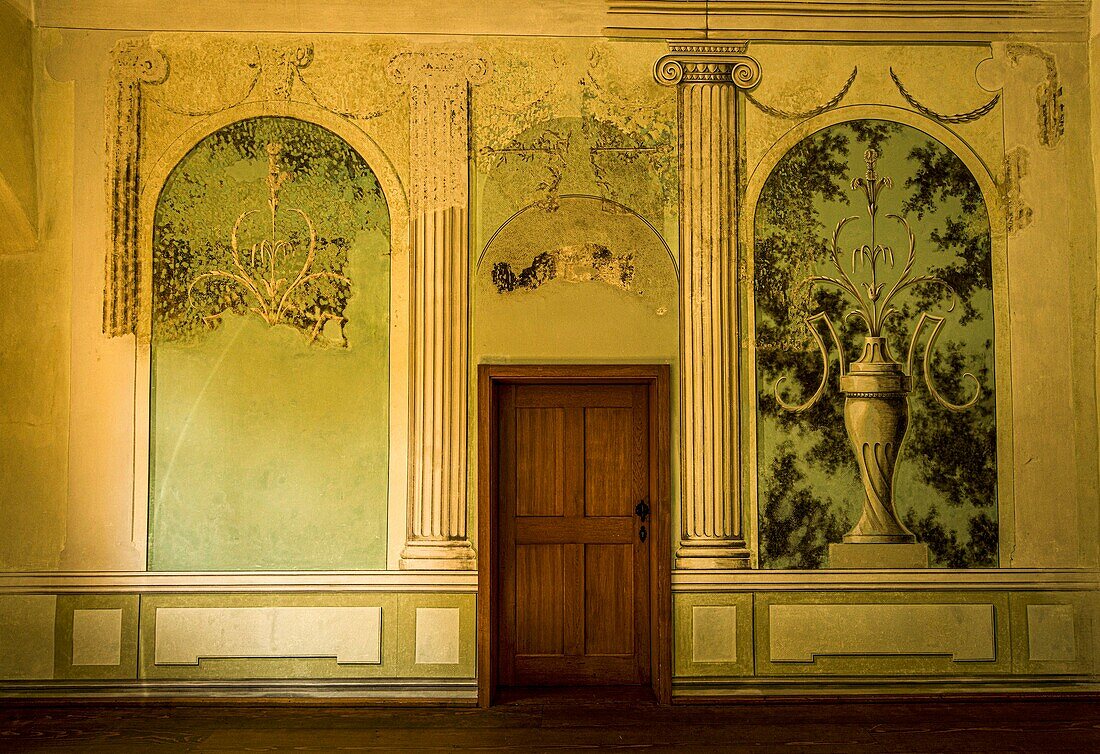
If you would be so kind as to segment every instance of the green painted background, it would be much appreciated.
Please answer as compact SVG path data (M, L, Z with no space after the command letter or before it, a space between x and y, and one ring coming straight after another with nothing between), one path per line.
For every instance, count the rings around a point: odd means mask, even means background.
M259 118L229 126L201 141L174 170L159 200L155 221L149 568L156 570L368 569L385 568L388 450L388 393L389 225L385 203L374 176L360 157L339 138L318 126L287 118ZM288 276L303 264L305 243L304 224L290 209L299 207L313 219L319 238L315 269L341 272L351 280L350 295L327 280L303 293L303 310L319 306L347 316L343 334L335 321L326 323L320 339L310 342L309 327L293 323L272 326L248 310L250 303L225 288L218 298L184 295L196 276L225 263L233 220L247 209L267 212L268 142L283 144L279 167L288 174L279 195L278 233L298 242L286 261ZM248 227L242 223L242 248L263 238L259 225ZM229 303L231 311L208 325L201 319Z
M998 535L993 302L989 219L978 185L961 161L940 143L910 126L866 119L829 127L801 141L779 162L763 188L755 219L755 271L758 438L758 481L762 568L817 568L826 565L828 542L838 542L857 520L864 497L842 416L843 396L838 391L835 352L828 390L819 404L799 415L779 409L772 392L778 377L789 375L782 391L787 401L800 403L815 391L822 361L802 319L824 307L842 337L849 360L859 357L864 329L858 319L842 320L850 306L831 289L798 287L807 274L830 274L825 251L840 218L857 216L840 237L842 264L850 271L853 249L871 240L864 193L850 188L851 179L866 174L865 151L872 145L880 152L876 171L894 182L879 195L878 242L893 246L897 267L880 264L879 280L894 281L904 266L908 247L903 228L886 213L905 215L916 237L915 275L934 274L952 284L959 296L952 312L939 290L912 289L895 300L903 315L890 320L886 330L894 358L904 362L911 332L922 310L947 316L932 363L937 388L951 401L964 402L973 388L959 377L968 370L978 377L984 393L975 408L954 414L935 404L918 372L910 399L910 426L898 460L894 504L908 527L931 548L931 565L956 568L997 566ZM852 276L857 283L871 279L866 265Z

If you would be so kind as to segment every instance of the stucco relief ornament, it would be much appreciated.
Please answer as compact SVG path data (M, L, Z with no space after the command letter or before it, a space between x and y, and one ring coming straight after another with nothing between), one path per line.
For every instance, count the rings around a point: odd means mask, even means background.
M314 62L314 49L312 44L305 43L282 48L273 48L270 53L274 63L272 67L271 91L274 96L283 99L289 99L291 95L295 81L301 79L301 71L307 68Z
M923 311L912 333L904 366L893 358L882 326L892 317L902 314L892 303L901 292L921 284L945 287L952 297L948 312L955 308L955 292L947 282L933 275L913 275L916 258L914 234L905 218L895 214L887 214L904 228L908 239L908 251L903 271L891 284L879 279L879 263L895 266L894 250L876 241L876 221L880 191L893 185L890 178L877 176L875 169L878 153L872 148L865 153L867 175L853 179L852 188L864 191L871 223L871 240L852 251L852 275L857 267L868 266L871 279L857 284L841 264L839 237L844 228L857 217L842 218L833 232L829 261L837 276L811 275L798 284L834 286L855 305L844 317L860 319L868 329L860 358L847 364L843 345L827 313L822 311L804 319L819 348L823 365L822 379L814 393L802 404L787 403L778 392L786 377L779 378L773 388L778 405L791 412L802 412L813 406L826 391L830 368L828 350L816 324L823 322L838 350L839 387L845 398L844 421L859 467L865 495L861 516L855 527L842 538L847 543L915 543L916 537L899 520L894 505L894 479L897 460L908 426L914 362L919 337L926 324L933 325L924 350L922 363L923 377L932 398L946 409L960 413L976 404L982 392L978 379L968 371L963 376L974 383L974 394L964 403L954 404L942 397L934 383L931 370L931 355L946 318Z
M440 50L405 51L394 55L387 66L387 71L394 82L401 85L427 80L455 85L478 85L485 82L492 73L492 66L488 58L459 51Z

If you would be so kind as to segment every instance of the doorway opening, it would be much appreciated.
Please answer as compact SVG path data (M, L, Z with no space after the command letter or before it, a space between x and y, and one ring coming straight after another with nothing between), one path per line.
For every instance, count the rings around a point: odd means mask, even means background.
M478 695L481 706L492 704L499 689L591 687L651 688L659 703L668 703L671 690L669 367L665 365L610 366L482 365L479 369L479 480Z

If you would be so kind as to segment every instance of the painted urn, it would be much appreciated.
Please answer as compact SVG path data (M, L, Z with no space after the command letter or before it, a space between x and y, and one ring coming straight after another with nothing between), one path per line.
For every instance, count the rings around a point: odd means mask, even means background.
M852 180L852 188L864 191L870 222L870 241L855 248L851 253L852 263L848 270L842 263L839 238L844 228L858 217L847 217L839 221L834 230L828 259L833 274L808 276L802 284L830 286L840 291L853 305L844 317L859 320L867 327L861 355L847 364L844 347L828 314L822 310L804 320L821 354L823 369L821 380L814 393L802 404L787 403L778 391L785 377L775 382L774 395L781 408L798 413L812 407L825 392L830 372L829 351L818 326L824 324L838 352L840 392L844 395L844 422L859 468L865 496L857 525L842 538L846 544L913 545L917 539L898 518L894 502L894 481L898 458L908 429L910 392L918 343L926 324L933 325L924 345L922 371L931 398L950 411L962 411L974 405L982 392L976 376L968 372L962 376L973 383L974 394L962 404L953 404L942 396L932 380L931 355L946 318L923 310L912 331L905 365L892 357L883 325L891 318L902 314L891 302L914 285L938 286L946 290L951 300L948 311L954 310L955 292L944 280L929 274L916 274L915 235L905 218L894 213L886 216L899 224L907 236L908 248L903 271L893 280L880 278L880 265L894 269L895 255L891 247L876 240L876 221L879 193L892 185L891 178L876 175L877 152L870 148L865 155L867 174Z

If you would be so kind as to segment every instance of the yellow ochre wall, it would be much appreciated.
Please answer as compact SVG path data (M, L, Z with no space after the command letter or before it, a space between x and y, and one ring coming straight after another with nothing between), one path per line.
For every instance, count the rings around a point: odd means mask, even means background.
M982 187L992 222L997 346L999 569L846 570L673 569L673 695L759 693L1095 688L1099 655L1100 463L1097 433L1097 214L1100 95L1100 15L1089 9L955 22L867 9L863 18L783 15L660 16L643 4L573 0L552 11L541 3L377 3L370 8L304 0L262 11L247 3L100 3L81 9L59 0L0 2L0 223L16 230L0 239L0 693L98 689L227 692L474 698L476 574L468 558L446 568L410 567L403 557L410 527L410 456L416 443L414 352L426 305L416 297L418 211L462 198L451 255L467 255L465 270L447 290L466 321L467 362L448 365L467 403L445 414L467 438L459 493L447 498L476 552L477 365L484 363L659 363L672 365L672 516L676 550L680 522L681 192L700 177L679 172L677 88L656 82L653 67L673 40L746 41L762 75L737 114L745 208L752 208L772 167L802 137L845 119L892 119L920 129L957 151ZM314 560L340 563L340 570L165 570L149 560L150 366L148 291L136 290L137 325L107 335L104 304L127 285L104 272L117 248L112 222L133 221L138 265L148 262L156 200L172 168L205 136L242 118L297 117L329 129L359 152L376 176L389 212L388 393L371 397L388 408L390 431L381 496L364 505L372 518L370 558L353 546ZM556 256L560 276L528 289L502 290L492 272L502 264L517 274L544 251ZM418 97L456 97L448 103L450 146L417 136ZM332 547L304 508L288 548ZM128 153L140 179L119 196L108 189ZM747 493L742 516L755 564L757 509ZM745 417L736 453L752 474L755 449ZM406 63L417 55L436 56L430 87ZM742 234L737 286L751 285L748 237ZM630 280L606 272L605 248L613 265L631 264ZM997 104L979 117L951 120L996 97ZM236 563L234 557L198 554L185 562ZM322 453L350 464L336 436ZM904 100L891 69L929 113ZM1061 107L1061 126L1041 117L1050 106ZM224 514L232 513L232 478L226 478ZM317 510L313 520L332 526L333 509ZM858 72L841 99L826 107L854 70ZM314 562L291 553L262 562ZM742 375L752 354L742 331ZM448 166L469 184L456 192ZM463 83L438 77L460 69Z

